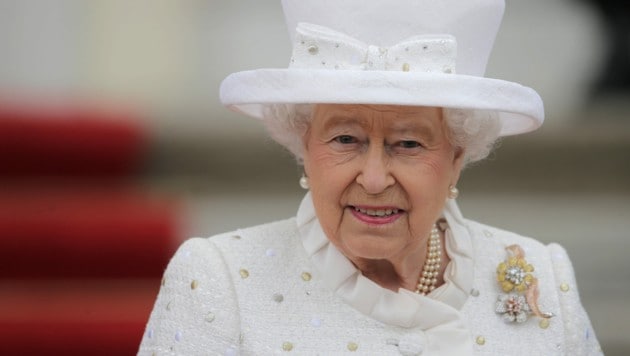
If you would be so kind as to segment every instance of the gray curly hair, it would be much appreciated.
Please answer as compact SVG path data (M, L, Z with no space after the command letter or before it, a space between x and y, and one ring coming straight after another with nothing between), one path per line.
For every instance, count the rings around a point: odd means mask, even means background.
M501 124L497 113L493 111L466 109L443 108L443 116L450 131L447 135L454 146L464 148L464 164L466 165L486 158L498 140ZM304 148L302 138L308 129L315 104L277 104L266 107L262 121L270 135L275 141L289 150L296 158L298 163L302 163Z

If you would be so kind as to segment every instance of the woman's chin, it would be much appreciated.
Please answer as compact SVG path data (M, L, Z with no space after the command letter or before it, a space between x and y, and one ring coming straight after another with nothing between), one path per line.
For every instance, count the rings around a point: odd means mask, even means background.
M355 240L351 239L344 241L344 246L351 256L355 256L364 259L372 259L376 260L385 259L395 254L398 244L393 241L380 237L369 237L362 237Z

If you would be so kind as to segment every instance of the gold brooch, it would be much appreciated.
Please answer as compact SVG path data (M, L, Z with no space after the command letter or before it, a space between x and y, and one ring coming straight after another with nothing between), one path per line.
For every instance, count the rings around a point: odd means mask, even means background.
M555 315L552 313L541 312L538 305L539 292L537 279L533 276L534 267L525 260L524 251L519 245L511 245L506 248L509 255L506 261L500 263L497 267L497 280L503 292L498 297L495 308L496 313L501 315L506 322L514 322L521 323L526 321L531 314L535 315L540 318L549 319Z

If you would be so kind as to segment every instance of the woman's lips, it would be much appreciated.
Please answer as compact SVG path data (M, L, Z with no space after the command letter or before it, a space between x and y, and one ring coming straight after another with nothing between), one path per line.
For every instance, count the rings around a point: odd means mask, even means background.
M350 212L359 220L365 223L372 225L382 225L391 223L398 219L403 214L404 210L394 207L382 206L384 207L364 206L349 206Z

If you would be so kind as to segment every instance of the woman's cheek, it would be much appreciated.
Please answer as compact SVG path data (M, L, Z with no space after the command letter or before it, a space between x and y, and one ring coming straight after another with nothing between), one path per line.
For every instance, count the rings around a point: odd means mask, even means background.
M446 155L433 154L429 154L418 158L415 163L415 166L419 169L421 174L433 176L438 177L443 177L448 170L449 164L453 164Z
M342 151L338 150L334 150L328 147L327 148L315 150L313 153L312 158L314 162L319 167L329 168L333 168L347 163L352 161L356 157L358 153L354 150L348 150Z

